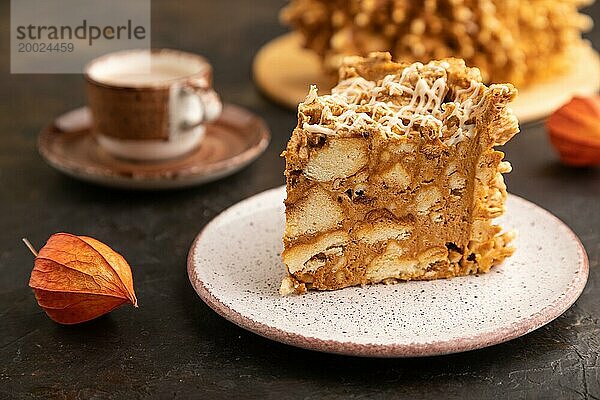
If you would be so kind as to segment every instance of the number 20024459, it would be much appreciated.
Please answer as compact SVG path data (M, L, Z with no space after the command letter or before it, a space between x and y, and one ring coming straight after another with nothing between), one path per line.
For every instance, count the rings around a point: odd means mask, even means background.
M74 51L75 47L73 43L66 42L56 43L48 42L50 43L40 42L42 43L34 42L21 42L17 44L18 52L23 53L69 53Z

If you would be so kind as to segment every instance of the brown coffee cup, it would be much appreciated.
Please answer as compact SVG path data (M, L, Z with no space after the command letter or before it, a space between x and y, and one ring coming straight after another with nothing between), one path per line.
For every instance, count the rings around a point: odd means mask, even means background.
M179 156L191 150L199 144L205 133L205 123L217 118L223 108L218 96L212 88L212 68L205 58L198 55L174 50L161 49L157 50L134 50L111 53L93 60L85 67L86 90L93 121L92 128L101 146L114 156L138 160L160 160Z

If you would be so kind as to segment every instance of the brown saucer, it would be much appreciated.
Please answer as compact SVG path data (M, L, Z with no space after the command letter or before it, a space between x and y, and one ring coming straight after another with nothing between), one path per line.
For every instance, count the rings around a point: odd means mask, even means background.
M314 84L318 85L320 95L328 93L335 83L328 79L322 70L319 58L315 53L302 47L300 35L292 32L276 38L264 45L255 56L253 67L254 79L257 85L268 97L288 108L296 110L299 102L303 101L308 93L309 85ZM576 95L590 95L596 93L600 87L600 58L595 50L587 42L572 50L573 67L563 75L555 77L551 80L533 84L519 91L519 95L511 106L521 123L537 120L545 117Z
M49 165L70 176L83 180L107 186L134 189L170 189L197 185L218 179L231 174L246 166L264 152L270 140L269 130L263 119L237 105L225 104L220 118L206 126L206 136L198 147L186 155L175 159L157 162L137 162L116 158L100 148L90 130L91 122L91 115L86 107L76 109L60 116L42 131L38 139L38 150Z

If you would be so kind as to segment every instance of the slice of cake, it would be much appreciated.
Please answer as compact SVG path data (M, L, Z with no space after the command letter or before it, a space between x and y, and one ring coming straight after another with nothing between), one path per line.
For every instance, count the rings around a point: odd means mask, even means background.
M288 272L280 288L281 294L302 293L309 289L330 290L356 285L403 280L426 280L486 272L513 252L508 245L512 236L493 223L493 219L503 213L506 190L501 173L510 172L510 165L494 147L505 143L518 132L518 122L507 104L517 95L514 87L508 84L485 86L478 69L466 67L464 61L455 59L409 64L392 62L389 53L373 53L367 58L347 57L340 70L340 81L330 95L318 96L316 87L312 87L305 101L298 106L298 123L285 150L287 194L283 260Z

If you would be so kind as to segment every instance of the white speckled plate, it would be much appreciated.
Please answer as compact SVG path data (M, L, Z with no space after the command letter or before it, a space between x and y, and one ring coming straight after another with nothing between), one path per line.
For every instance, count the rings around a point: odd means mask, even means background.
M372 285L329 292L310 292L303 296L279 297L278 290L285 269L280 257L282 247L281 237L284 225L284 188L277 188L257 195L235 205L221 214L205 227L192 245L188 259L188 273L193 286L203 300L218 313L238 325L267 338L313 350L351 355L385 357L423 356L458 352L485 347L518 337L538 328L558 317L574 303L584 288L588 274L587 255L579 240L567 226L547 211L517 196L509 195L506 214L500 219L503 228L517 230L516 254L487 274L442 280L405 282L393 285Z

